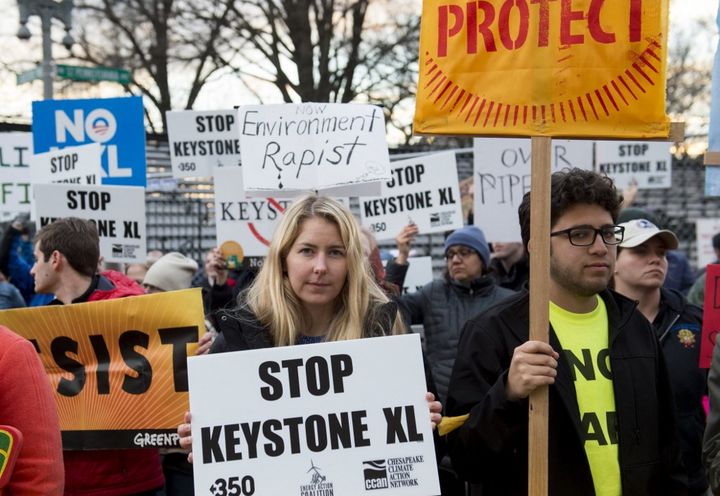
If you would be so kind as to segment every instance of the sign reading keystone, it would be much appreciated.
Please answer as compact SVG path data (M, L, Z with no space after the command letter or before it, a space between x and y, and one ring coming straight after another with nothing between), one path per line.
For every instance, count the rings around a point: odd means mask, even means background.
M107 81L116 82L122 84L128 84L130 81L130 73L126 70L117 68L101 67L91 67L75 66L58 64L56 67L56 74L58 78L79 81Z
M668 0L628 0L620 2L599 0L480 0L467 2L455 0L425 0L423 5L420 56L421 60L414 128L418 134L445 134L635 138L668 137L669 123L664 107Z

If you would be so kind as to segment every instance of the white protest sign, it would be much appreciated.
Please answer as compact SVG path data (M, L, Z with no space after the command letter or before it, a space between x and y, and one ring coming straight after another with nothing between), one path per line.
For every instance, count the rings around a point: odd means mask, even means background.
M248 198L244 192L242 172L243 167L233 167L215 168L213 172L215 196L215 219L217 234L217 245L223 254L229 269L237 268L247 260L247 266L258 267L267 253L269 244L276 226L285 210L290 206L291 200L271 197L263 198Z
M635 181L640 189L650 189L669 188L671 184L671 159L670 148L672 144L668 142L599 141L596 144L596 171L612 178L617 188L621 190Z
M35 184L33 188L36 215L39 229L60 218L73 216L93 221L98 230L100 242L100 253L106 261L117 262L144 263L146 256L146 225L144 188L127 186L85 186L61 184Z
M531 139L476 138L474 144L474 224L484 232L488 241L504 242L521 241L521 236L517 210L525 193L530 190L531 176ZM552 172L575 167L592 171L592 141L574 140L552 140Z
M99 184L102 173L102 147L97 142L85 145L54 150L47 152L33 155L31 159L31 178L33 184L52 183L63 183L84 185Z
M192 424L195 491L199 494L224 486L229 494L284 495L359 495L371 490L373 495L435 495L440 493L431 429L425 395L426 390L419 334L316 344L290 346L188 358L190 405ZM243 378L235 381L217 381L218 377Z
M404 285L401 289L402 294L408 294L416 292L433 280L432 263L432 257L428 256L423 257L412 257L408 258L409 267L404 281Z
M32 133L16 132L0 133L0 221L10 220L19 213L30 212L31 208L31 198L30 161L33 152Z
M173 177L211 176L214 167L240 166L240 144L236 110L230 110L204 111L171 111L166 113L170 153Z
M379 197L359 197L361 224L373 232L378 240L394 239L403 227L412 221L418 226L419 233L426 234L453 230L463 226L463 219L458 182L457 167L454 152L444 152L391 163L391 180L383 183Z
M705 219L697 219L696 224L697 268L703 268L710 263L714 263L718 258L712 246L712 239L716 234L720 233L720 218L707 218Z
M243 159L244 186L247 193L254 196L270 191L275 196L295 196L300 191L321 190L328 195L379 195L380 183L390 179L390 169L383 113L379 107L368 105L320 103L291 104L241 106L237 113Z

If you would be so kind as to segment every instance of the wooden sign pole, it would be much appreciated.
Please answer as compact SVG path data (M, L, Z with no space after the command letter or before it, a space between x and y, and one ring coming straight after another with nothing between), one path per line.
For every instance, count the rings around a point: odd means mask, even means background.
M551 155L551 137L533 137L531 141L531 189L530 266L530 278L529 282L530 296L529 308L530 312L529 339L549 343L549 311L550 213ZM549 407L548 386L535 389L529 398L528 475L528 496L546 496L548 492L548 417Z

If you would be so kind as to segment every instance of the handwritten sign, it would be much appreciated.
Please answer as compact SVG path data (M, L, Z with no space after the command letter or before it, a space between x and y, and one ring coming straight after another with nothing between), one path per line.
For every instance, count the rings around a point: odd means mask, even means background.
M453 134L537 136L634 137L668 137L669 122L665 112L665 80L668 0L633 0L618 2L589 0L559 1L519 1L491 0L464 3L447 0L431 0L423 3L420 51L420 69L414 131L423 134Z
M596 146L596 171L612 178L617 188L622 189L635 181L640 189L654 189L671 187L672 170L670 149L671 143L663 142L597 141Z
M10 132L12 133L0 133L0 221L9 220L19 213L30 212L31 208L31 196L30 161L33 151L31 133Z
M33 184L46 183L63 183L84 185L99 184L102 172L101 159L102 148L99 144L93 143L76 147L68 147L58 150L53 150L45 153L35 154L31 159L31 176Z
M391 180L382 184L381 195L376 197L359 197L361 224L371 230L378 240L393 239L405 225L412 221L416 224L421 234L425 234L457 229L463 226L463 220L457 173L457 166L454 152L445 152L391 163Z
M380 190L380 183L391 179L383 113L379 107L369 105L314 103L292 104L243 106L238 111L238 122L240 133L240 144L243 151L243 176L246 193L256 196L268 191L275 196L296 196L299 191L320 190L329 195L378 195Z
M200 289L187 290L72 305L57 305L0 312L0 322L33 343L50 379L58 408L64 450L177 446L179 442L176 429L188 407L188 386L186 356L195 352L199 336L204 328L204 316Z
M521 241L517 210L524 195L530 189L531 171L531 148L529 139L496 139L483 138L474 140L474 222L485 234L488 240L499 242ZM574 140L552 140L552 172L575 167L592 171L592 141Z
M440 492L427 404L419 334L256 350L189 358L188 362L193 439L195 490L201 495L211 487L237 487L236 494L293 495L358 495L370 490L375 495L428 495ZM241 381L217 381L218 377L243 377Z
M700 354L700 368L709 368L711 363L718 332L720 332L720 264L712 264L707 266L705 289L705 296L703 312L702 340Z
M237 112L233 110L203 111L188 111L172 111L166 113L171 163L174 177L210 176L214 167L240 166L240 144L237 120Z
M92 221L97 227L100 240L100 252L107 261L118 262L144 263L146 256L146 225L144 188L133 187L85 186L59 184L37 184L33 186L36 217L40 228L60 218L72 216Z

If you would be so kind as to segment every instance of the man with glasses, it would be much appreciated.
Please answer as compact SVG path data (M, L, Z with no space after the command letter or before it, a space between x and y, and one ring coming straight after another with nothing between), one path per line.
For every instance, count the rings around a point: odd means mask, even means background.
M483 496L527 494L528 448L528 395L538 387L549 385L549 495L646 495L687 494L686 479L680 460L672 396L662 353L649 323L636 308L636 303L607 289L615 264L617 245L623 240L624 228L615 225L621 201L610 179L592 172L574 169L552 175L551 192L550 309L550 344L529 340L529 293L525 291L511 297L468 322L463 331L449 389L446 414L459 417L461 426L449 434L449 449L456 470L469 480L483 484ZM530 229L530 192L518 207L523 243L528 249Z

